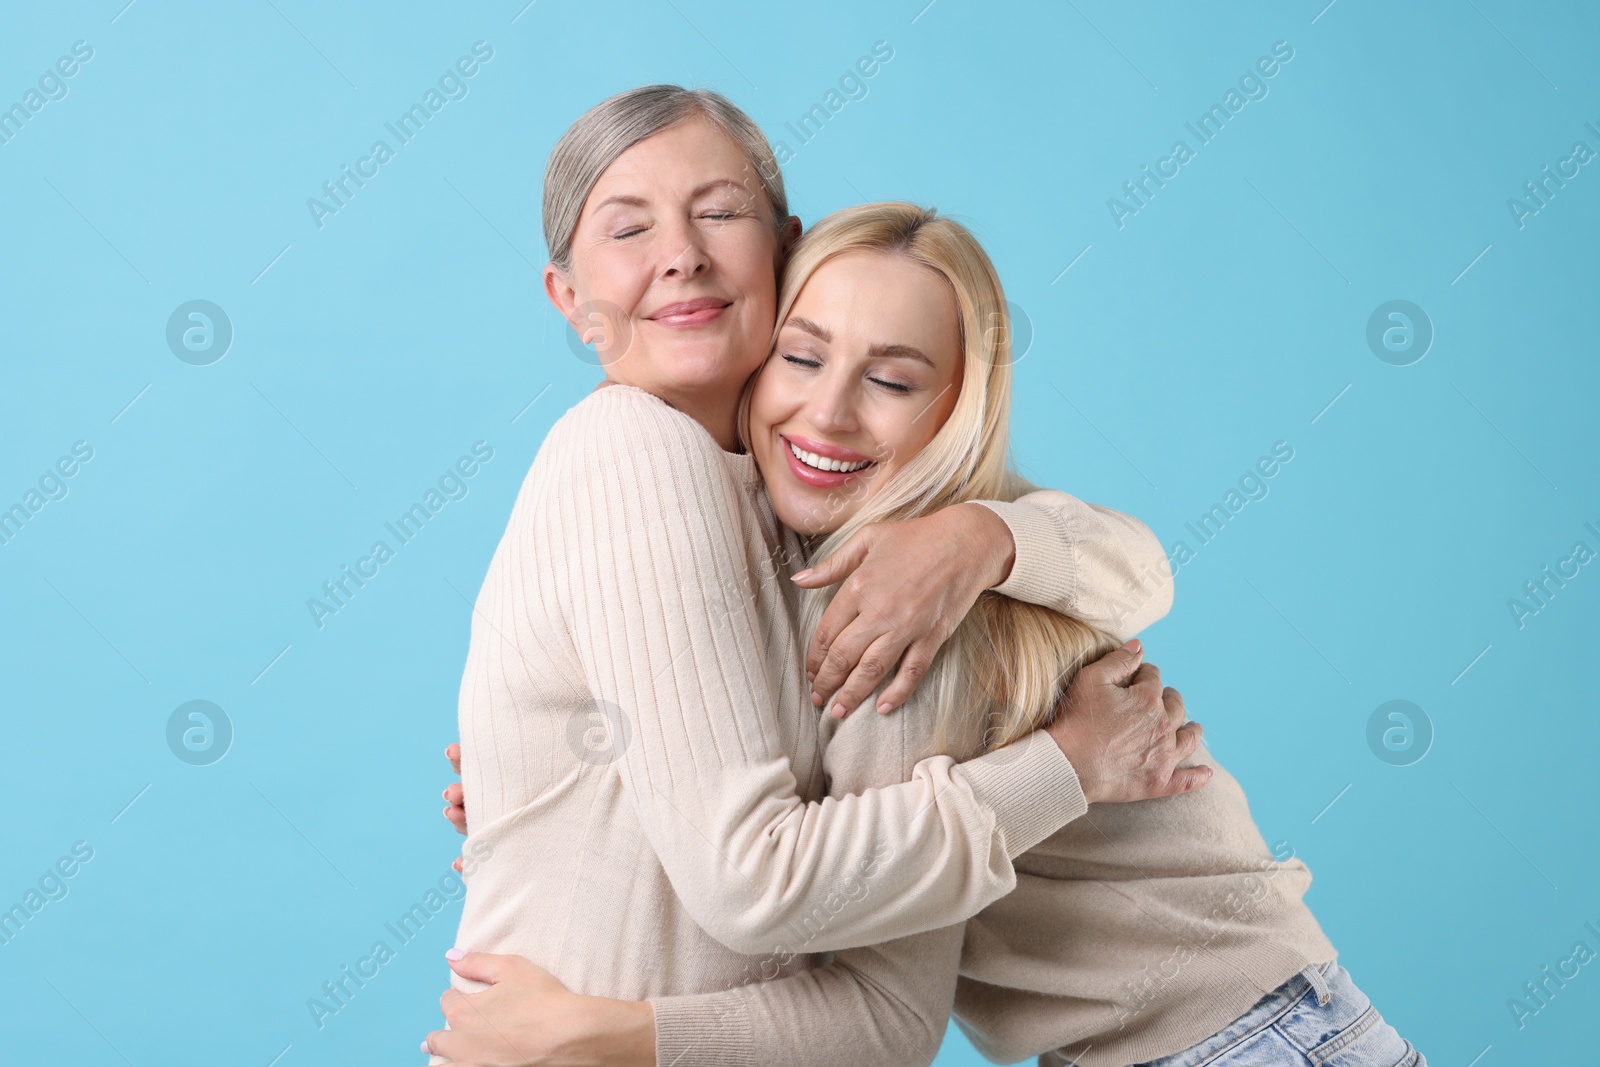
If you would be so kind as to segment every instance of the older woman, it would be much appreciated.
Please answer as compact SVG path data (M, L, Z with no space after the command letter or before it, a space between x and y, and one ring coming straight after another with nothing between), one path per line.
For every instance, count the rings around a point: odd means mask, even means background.
M585 115L557 145L546 180L547 295L576 324L604 324L598 346L608 381L553 426L527 476L476 603L460 705L464 788L473 799L468 849L480 859L470 879L457 943L535 960L577 991L627 998L708 992L817 966L820 952L930 931L977 912L1016 885L1010 860L1082 813L1087 803L1167 797L1203 785L1209 769L1180 766L1199 745L1180 703L1132 644L1084 675L1083 714L1062 717L1005 748L958 765L946 755L920 761L907 782L826 801L815 701L852 707L903 652L918 646L926 663L984 588L1042 597L1116 632L1164 612L1171 588L1135 598L1135 611L1115 609L1161 549L1137 522L1054 493L1015 509L969 502L904 530L897 566L940 592L912 602L923 613L866 650L878 667L808 701L788 569L801 547L775 520L751 456L733 451L739 393L765 355L775 322L777 269L794 230L767 142L746 116L715 95L658 86L613 98ZM873 585L864 569L852 578L860 607L841 634L873 626ZM822 472L855 465L811 452L806 462ZM454 1055L446 1034L434 1034L433 1051ZM891 466L896 458L883 453L854 462Z

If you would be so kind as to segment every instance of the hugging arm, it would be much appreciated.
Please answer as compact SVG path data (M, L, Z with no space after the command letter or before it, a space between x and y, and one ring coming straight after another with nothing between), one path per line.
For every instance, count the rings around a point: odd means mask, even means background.
M839 1064L901 1067L931 1063L944 1036L952 1008L965 923L867 947L841 951L830 962L814 970L706 995L653 998L657 1064L681 1067L720 1067L723 1061L708 1053L702 1036L713 1031L738 1036L750 1049L745 1064L785 1063L798 1067L835 1067ZM842 797L906 779L918 761L935 751L931 714L851 716L833 729L823 757L831 796ZM858 880L840 910L868 905L879 892L872 869ZM881 856L882 866L924 863L922 856L905 853Z
M809 917L795 938L754 963L749 984L721 992L630 1002L574 995L524 959L473 955L451 965L465 977L494 982L499 970L511 980L476 995L447 990L442 1003L455 1031L434 1032L429 1041L442 1042L462 1061L476 1062L511 1038L521 1054L499 1062L535 1067L714 1067L777 1062L828 1067L839 1063L923 1067L933 1056L949 1019L965 923L869 947L844 950L819 969L777 978L794 954L813 949L811 933L852 908L883 905L879 864L917 862L919 857L879 849L876 862L835 883L836 893ZM911 773L918 755L931 751L932 716L915 713L894 716L858 715L838 725L824 754L830 794L838 798ZM1161 688L1158 670L1122 648L1081 669L1058 710L1061 721L1084 725L1111 720L1142 723L1141 707L1155 700L1164 706L1170 725L1185 719L1180 697ZM1136 781L1098 782L1095 794L1108 800L1135 800L1152 795ZM1174 756L1184 759L1199 745L1198 723L1177 732L1190 735ZM1209 774L1203 767L1181 771L1184 789L1198 787ZM1085 747L1094 752L1121 747L1108 732Z
M1138 519L1110 508L1088 503L1058 490L1036 488L1018 478L1013 487L1019 494L1011 501L979 501L1005 521L1016 542L1016 561L1003 583L994 587L995 592L1072 616L1119 639L1128 639L1168 614L1173 602L1173 581L1167 556L1153 533Z
M1056 490L1038 489L1014 475L1005 499L959 504L921 518L868 525L831 556L794 578L808 589L843 582L811 638L807 654L807 675L813 675L814 703L825 704L837 718L854 711L889 675L894 676L876 700L879 711L893 710L909 697L944 643L985 589L1076 617L1118 638L1129 638L1167 614L1173 601L1173 581L1165 552L1151 531L1136 518Z
M837 953L833 961L811 972L707 995L653 998L657 1065L720 1067L725 1061L711 1054L702 1036L715 1028L749 1043L749 1063L788 1063L826 1067L840 1063L920 1067L932 1061L950 1018L966 923L874 946ZM825 761L831 796L847 796L903 777L937 747L933 715L922 708L899 716L855 715L838 724L826 748ZM1158 669L1119 649L1084 667L1068 687L1058 714L1079 723L1109 716L1136 717L1119 698L1136 694L1162 701L1171 724L1186 719L1180 696L1161 687ZM1120 789L1113 785L1103 795L1110 800L1137 800L1149 795L1142 788ZM1179 749L1192 755L1201 738L1198 723L1181 729L1189 735ZM908 854L884 857L884 864L924 862L920 856ZM1197 787L1209 778L1209 768L1194 768L1189 787ZM864 884L863 903L877 891L869 878ZM1096 740L1111 749L1117 742Z

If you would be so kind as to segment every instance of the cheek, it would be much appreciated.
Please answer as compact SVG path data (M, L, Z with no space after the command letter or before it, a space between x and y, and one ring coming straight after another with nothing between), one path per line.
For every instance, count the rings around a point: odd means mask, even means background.
M753 430L759 423L769 430L794 416L806 406L809 381L795 368L777 356L767 355L751 387L751 422Z
M774 241L748 231L740 234L727 233L720 242L720 259L726 280L754 305L766 308L775 308L777 283L777 249Z
M922 404L901 403L886 412L871 430L871 435L886 451L889 458L884 465L884 474L890 474L902 467L930 443L947 416L935 418L937 410L929 411L915 418L922 409Z
M929 445L948 420L958 403L957 383L948 387L938 401L933 404L912 423L903 427L901 450L898 454L903 457L902 463Z
M574 285L579 302L605 302L630 313L637 309L653 278L644 254L629 247L610 247L602 250L593 250L583 263L575 264Z
M752 447L757 450L757 455L764 457L773 439L773 430L785 416L782 389L775 380L777 376L770 366L761 370L751 388L749 411L749 429Z

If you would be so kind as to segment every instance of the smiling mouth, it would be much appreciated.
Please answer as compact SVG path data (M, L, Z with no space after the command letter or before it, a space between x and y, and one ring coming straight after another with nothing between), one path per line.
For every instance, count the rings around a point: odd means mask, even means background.
M869 460L851 462L823 457L803 449L791 441L784 439L792 455L802 464L820 472L835 473L854 473L873 465L875 461Z
M731 305L731 301L707 297L674 304L660 309L646 318L660 325L671 326L692 326L703 325L717 319Z

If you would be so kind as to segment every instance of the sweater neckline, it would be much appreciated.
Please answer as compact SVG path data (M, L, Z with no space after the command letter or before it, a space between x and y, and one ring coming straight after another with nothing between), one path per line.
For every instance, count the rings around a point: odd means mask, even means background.
M751 452L735 453L722 450L721 454L725 465L743 489L757 488L761 483L761 474Z

